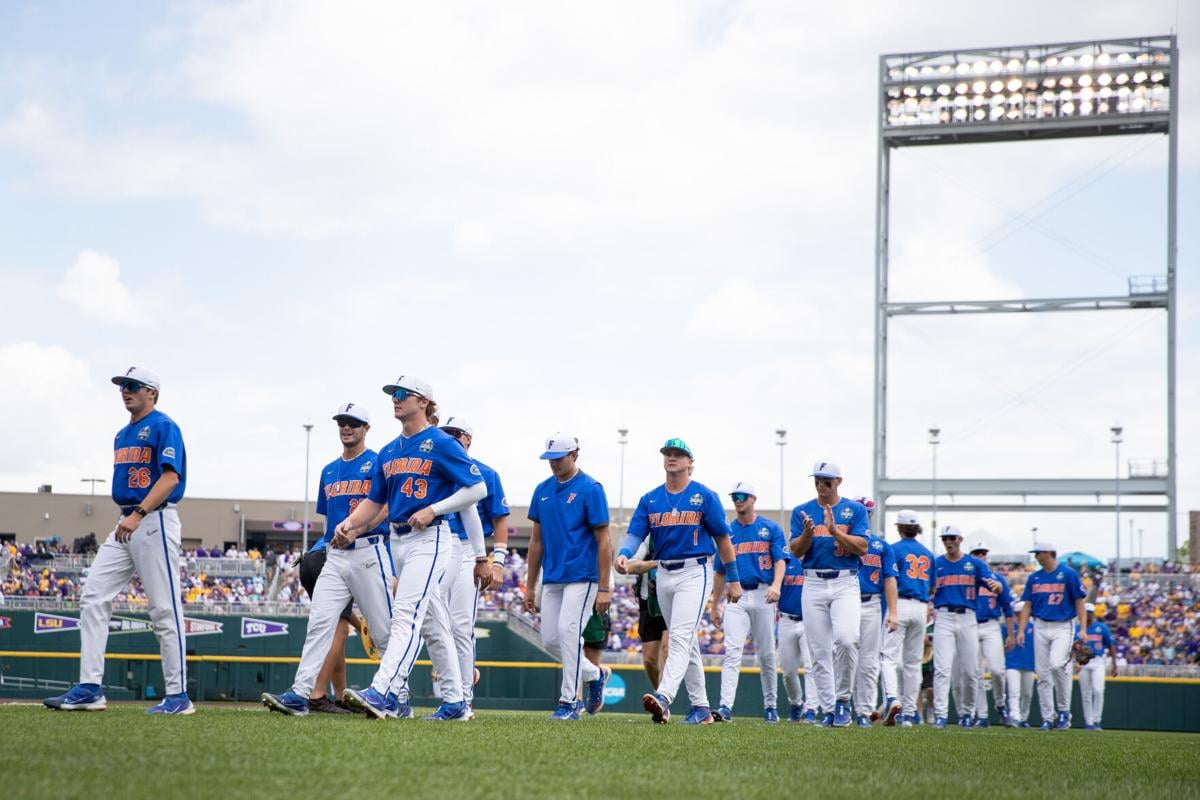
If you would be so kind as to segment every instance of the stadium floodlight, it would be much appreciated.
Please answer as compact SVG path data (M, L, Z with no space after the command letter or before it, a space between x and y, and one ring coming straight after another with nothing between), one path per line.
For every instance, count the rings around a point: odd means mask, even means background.
M881 110L883 135L891 146L944 143L948 141L976 141L1163 132L1169 127L1171 88L1175 66L1173 37L1152 37L1057 44L888 55L881 58ZM1117 87L1117 103L1110 100L1113 86ZM1097 97L1097 89L1110 91Z

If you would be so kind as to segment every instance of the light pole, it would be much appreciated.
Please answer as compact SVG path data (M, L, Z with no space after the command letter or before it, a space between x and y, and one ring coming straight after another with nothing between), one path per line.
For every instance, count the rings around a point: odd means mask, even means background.
M82 482L91 484L91 496L94 497L95 495L95 485L98 483L105 483L107 479L99 478L84 478L80 480Z
M1120 587L1120 489L1119 485L1120 475L1120 445L1123 440L1122 434L1123 429L1119 424L1111 427L1111 441L1114 445L1115 455L1114 487L1115 509L1116 553L1114 562L1115 586Z
M936 544L938 532L937 521L937 468L936 449L939 443L940 428L935 425L929 428L929 443L931 447L931 542L930 551L936 554Z
M621 428L617 431L619 435L618 443L621 447L620 454L620 471L619 494L619 525L625 525L623 495L625 451L628 442L627 435L629 430L625 428Z
M311 431L314 426L310 419L303 424L306 435L305 473L302 542L302 552L307 552L308 547L309 515L309 464Z
M780 462L780 525L786 525L787 521L785 517L785 492L784 469L784 449L787 444L786 437L787 432L786 429L780 428L775 431L779 440L775 443L779 446Z

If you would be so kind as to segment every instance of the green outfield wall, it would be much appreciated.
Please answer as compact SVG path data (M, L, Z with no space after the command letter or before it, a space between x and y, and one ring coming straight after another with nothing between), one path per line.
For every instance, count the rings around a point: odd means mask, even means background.
M307 617L187 616L188 692L197 701L256 701L263 691L282 692L290 687L306 631ZM79 630L77 612L6 611L0 607L0 697L31 699L54 694L78 679ZM560 688L561 672L547 654L501 622L480 622L477 626L477 658L481 675L474 699L477 709L553 709ZM1107 728L1200 732L1200 680L1117 678L1108 680L1103 724ZM160 697L163 690L158 647L147 616L133 613L113 615L104 680L106 696L111 700L140 700ZM614 665L614 677L606 691L606 710L642 712L640 697L650 688L640 665ZM747 669L742 672L734 715L749 720L762 718L762 698L759 672ZM359 639L353 637L347 645L349 685L365 687L375 672L375 664L366 658ZM415 704L436 704L427 656L423 653L410 680ZM719 672L706 669L708 696L715 703L719 694ZM672 711L683 715L689 707L683 686ZM1083 719L1078 690L1072 700L1074 719ZM786 718L786 695L779 683L780 710ZM1040 723L1035 695L1031 722Z

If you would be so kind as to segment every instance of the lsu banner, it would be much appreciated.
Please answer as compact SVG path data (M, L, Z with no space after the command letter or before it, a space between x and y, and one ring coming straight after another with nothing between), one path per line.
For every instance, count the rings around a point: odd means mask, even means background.
M79 629L80 623L78 618L55 615L41 612L37 612L34 617L34 634L60 633Z

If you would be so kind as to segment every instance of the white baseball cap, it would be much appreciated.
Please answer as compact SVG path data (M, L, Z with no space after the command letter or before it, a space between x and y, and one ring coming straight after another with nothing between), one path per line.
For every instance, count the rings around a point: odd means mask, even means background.
M435 399L432 396L432 388L429 383L418 377L405 375L401 375L395 383L386 385L383 387L382 391L389 396L393 395L398 389L404 389L432 401Z
M919 525L919 518L916 512L910 509L905 509L898 512L896 524L901 525Z
M956 526L950 525L945 525L940 534L940 538L956 537L960 539L963 538L960 530Z
M744 493L758 498L758 493L754 486L746 482L738 481L730 491L730 494Z
M1057 548L1053 543L1046 541L1036 541L1033 546L1028 552L1032 553L1043 552L1057 552Z
M834 478L838 478L842 477L840 467L835 463L831 461L816 461L811 476L815 477Z
M1085 611L1095 613L1095 605L1092 603L1085 603Z
M340 405L332 419L336 421L340 418L347 417L357 420L365 424L370 424L370 415L368 409L363 405L351 402Z
M459 416L450 416L445 423L439 426L443 431L454 430L461 431L473 437L473 429L469 422L464 418Z
M543 460L550 460L560 458L579 449L579 443L577 437L561 432L556 432L546 440L545 452L539 457Z
M978 551L990 552L990 548L981 540L974 543L967 552L972 553Z
M156 372L148 368L139 366L132 366L123 374L114 376L110 379L113 384L118 386L127 381L135 381L157 390L160 389L160 380Z

